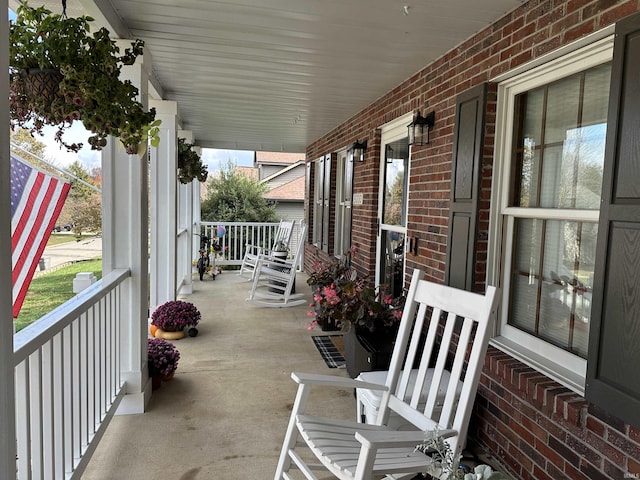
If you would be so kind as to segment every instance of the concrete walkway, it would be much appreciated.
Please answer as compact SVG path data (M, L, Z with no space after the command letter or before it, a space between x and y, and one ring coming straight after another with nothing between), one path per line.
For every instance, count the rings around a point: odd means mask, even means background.
M175 480L230 480L269 479L273 477L296 389L290 375L291 370L347 376L346 369L328 369L311 340L311 335L324 334L320 330L308 332L305 326L308 320L306 306L279 309L259 307L245 301L251 284L230 270L211 280L199 281L194 275L194 294L182 298L195 304L203 314L198 336L175 341L181 357L175 378L154 392L145 414L118 416L113 419L82 478L89 480L139 480L152 479ZM354 392L328 388L312 392L313 412L344 418L355 418ZM305 274L298 274L297 291L310 293Z

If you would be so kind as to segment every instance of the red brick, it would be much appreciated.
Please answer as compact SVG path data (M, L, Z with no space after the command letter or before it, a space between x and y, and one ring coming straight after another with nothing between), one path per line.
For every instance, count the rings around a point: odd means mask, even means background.
M587 416L586 423L586 428L591 431L595 434L599 436L604 437L605 433L605 425L599 420L592 416Z

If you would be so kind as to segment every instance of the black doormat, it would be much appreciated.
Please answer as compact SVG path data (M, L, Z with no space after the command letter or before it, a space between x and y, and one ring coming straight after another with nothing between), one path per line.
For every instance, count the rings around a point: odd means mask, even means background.
M333 343L330 335L317 335L311 337L316 347L329 368L343 368L346 362L343 356L336 346Z

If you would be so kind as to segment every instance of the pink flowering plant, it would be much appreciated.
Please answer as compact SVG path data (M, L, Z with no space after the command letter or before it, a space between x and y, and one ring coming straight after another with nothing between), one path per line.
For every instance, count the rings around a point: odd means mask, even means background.
M201 314L197 308L191 303L178 300L166 302L158 307L152 314L151 319L151 324L166 331L180 331L188 327L195 327L199 322L201 318Z
M170 375L176 371L180 356L179 352L171 342L160 338L149 338L147 351L148 359L148 371L150 376L158 376L165 377Z
M329 264L323 264L320 269L310 275L310 279L316 279L319 283L310 283L314 289L313 297L314 303L310 304L309 316L315 319L308 325L311 330L318 324L324 325L328 323L340 328L344 332L349 331L353 326L371 331L392 327L398 323L402 316L405 296L394 298L389 294L385 285L375 286L366 278L359 278L355 270L348 266L347 262L355 252L353 248L348 251L347 261L342 262L336 261Z

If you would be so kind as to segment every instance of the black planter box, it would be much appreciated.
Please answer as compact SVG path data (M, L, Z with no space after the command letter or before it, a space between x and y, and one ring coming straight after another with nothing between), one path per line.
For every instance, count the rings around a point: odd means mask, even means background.
M352 328L344 337L346 364L348 374L352 378L357 377L362 371L387 370L389 366L393 349L393 342L395 335L388 333L375 335L367 331L361 332L356 332Z

